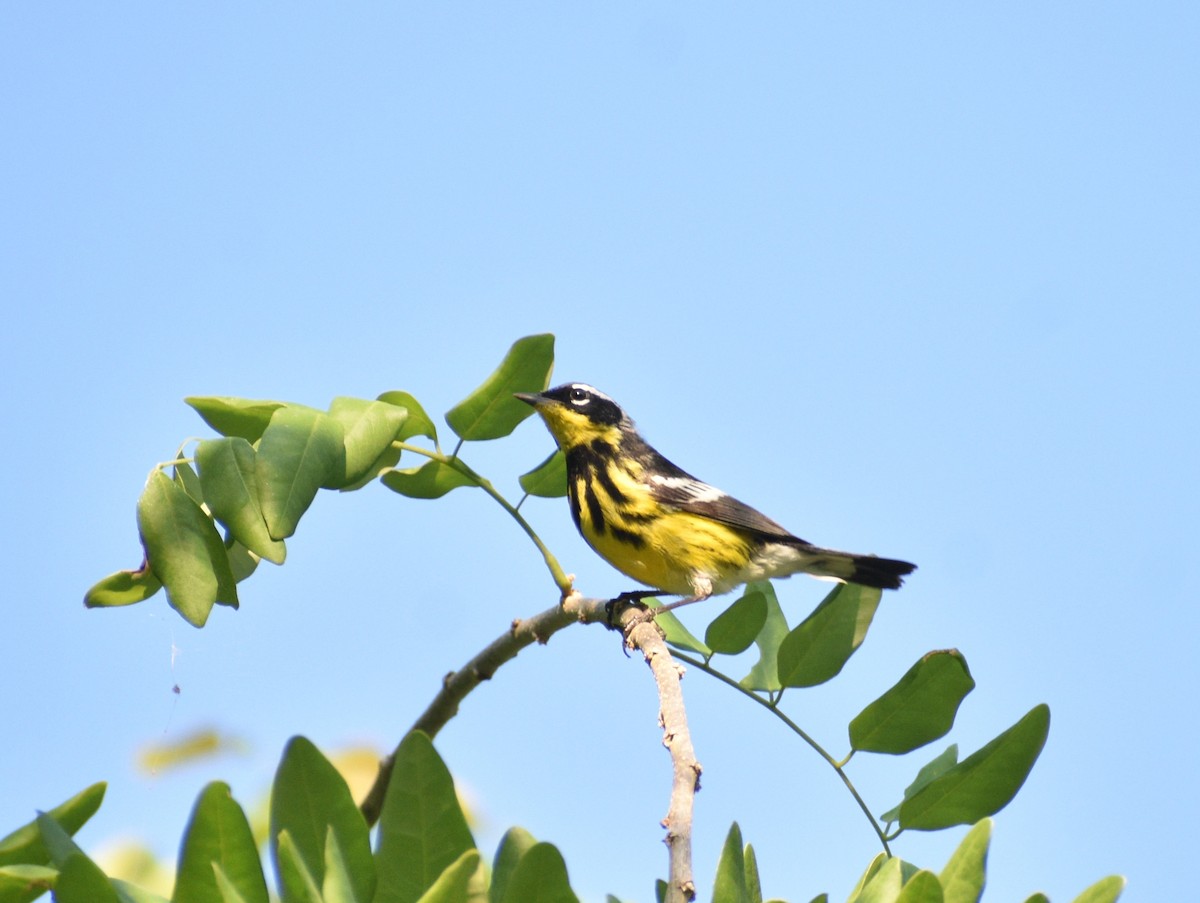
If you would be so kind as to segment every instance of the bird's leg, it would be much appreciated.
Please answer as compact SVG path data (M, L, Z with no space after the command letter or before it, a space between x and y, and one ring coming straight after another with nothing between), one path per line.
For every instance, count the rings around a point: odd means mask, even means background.
M656 608L651 610L651 616L656 617L660 614L686 605L705 600L710 597L710 593L696 594Z

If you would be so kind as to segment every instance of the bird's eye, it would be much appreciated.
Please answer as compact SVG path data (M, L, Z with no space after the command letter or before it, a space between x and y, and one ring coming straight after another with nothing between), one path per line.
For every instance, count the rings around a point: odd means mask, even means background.
M586 391L581 388L573 388L570 392L570 400L572 404L579 406L587 403L589 399Z

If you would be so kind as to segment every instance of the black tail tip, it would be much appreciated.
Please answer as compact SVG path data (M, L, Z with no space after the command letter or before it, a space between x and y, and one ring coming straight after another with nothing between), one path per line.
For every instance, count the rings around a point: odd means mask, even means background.
M903 582L903 577L913 572L917 566L906 561L868 556L860 556L855 559L855 570L849 581L857 584L880 589L899 589Z

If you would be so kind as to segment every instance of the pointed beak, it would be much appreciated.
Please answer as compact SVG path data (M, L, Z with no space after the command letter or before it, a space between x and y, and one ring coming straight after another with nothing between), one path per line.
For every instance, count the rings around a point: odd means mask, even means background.
M536 408L538 408L544 401L543 397L539 394L527 393L514 393L514 397Z

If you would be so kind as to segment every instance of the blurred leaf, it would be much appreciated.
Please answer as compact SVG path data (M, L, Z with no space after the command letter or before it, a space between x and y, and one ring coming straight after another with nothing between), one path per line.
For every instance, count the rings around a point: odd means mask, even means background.
M900 897L904 885L920 871L918 867L897 857L886 858L857 894L849 899L855 903L895 903Z
M895 899L896 903L945 903L942 886L937 877L932 871L920 870L905 882L902 891Z
M746 651L760 633L767 620L767 598L760 590L748 589L744 594L711 622L706 630L705 643L716 653L733 655Z
M317 492L332 476L343 472L345 455L341 425L327 414L298 406L287 406L276 411L260 439L255 464L255 472L262 511L272 539L285 539L294 534L298 521L311 504Z
M226 874L219 863L215 862L212 865L217 886L219 890L222 903L251 903L240 892L237 887Z
M739 826L734 821L727 835L718 863L711 900L715 903L752 903L746 882L744 849Z
M209 508L215 518L225 524L234 538L261 557L278 564L284 563L285 544L271 537L259 502L260 495L256 472L257 453L246 439L236 437L201 442L197 448L196 459L200 468L200 479Z
M567 483L565 455L559 448L534 469L520 476L519 482L523 491L532 496L548 498L563 497L567 495Z
M18 864L0 867L0 903L29 903L53 887L58 875L58 870L39 865Z
M789 629L772 584L768 581L756 581L747 585L746 591L761 593L766 601L766 616L764 625L755 640L760 652L760 658L747 675L741 679L740 683L745 689L773 692L781 690L783 685L779 682L777 657L780 644L788 634Z
M75 853L69 857L60 868L54 890L54 900L58 903L121 903L116 891L102 871L88 857L81 853Z
M851 655L861 645L882 594L880 589L853 584L840 584L821 602L808 618L788 634L780 645L778 655L778 672L781 683L788 687L805 687L819 685L837 675Z
M260 438L275 411L285 406L283 402L269 401L259 401L230 397L215 397L189 397L184 399L214 430L224 436L239 437L253 443Z
M470 891L472 880L480 866L480 856L477 850L472 849L464 852L435 878L430 887L417 899L417 903L466 903L471 897ZM377 896L375 903L379 901Z
M174 480L197 505L201 506L205 504L204 492L199 478L191 466L184 461L173 465Z
M1050 715L1048 706L1042 704L1035 707L1013 726L976 752L932 781L901 804L899 821L902 829L935 830L960 824L971 824L1002 809L1015 795L1024 782L1043 748L1049 729Z
M277 838L285 831L290 835L297 854L318 887L326 885L326 864L330 855L326 845L330 830L338 841L338 855L345 861L347 873L351 876L355 899L370 900L375 884L374 863L370 849L369 830L341 774L310 741L297 735L288 742L276 774L271 795L271 825L272 851L277 855ZM277 860L277 868L282 872L282 865Z
M405 470L392 470L382 474L381 481L389 488L407 497L422 499L433 499L441 497L456 488L477 485L474 481L453 467L439 461L431 460L422 466Z
M212 782L205 787L198 798L186 829L180 850L173 903L223 903L224 898L213 865L219 864L224 875L247 903L268 903L268 892L257 847L245 814L239 804L232 798L229 786L221 782Z
M183 490L160 470L154 470L138 503L137 514L139 530L150 567L166 589L169 603L190 623L198 627L203 626L214 603L221 601L237 606L236 586L222 541L211 518L187 496Z
M1026 899L1025 903L1050 903L1049 899L1045 894L1038 892L1040 893L1035 893Z
M421 897L447 868L475 846L458 800L450 774L426 734L414 731L407 735L396 751L392 774L379 822L376 858L378 888L373 903L411 903Z
M875 856L859 879L852 891L848 899L850 902L856 900L858 896L889 859L888 855L881 852Z
M541 842L534 845L520 859L509 881L503 898L504 903L578 903L578 899L570 887L566 866L560 853L552 844Z
M668 611L657 615L654 622L663 632L665 641L678 649L694 652L706 658L712 655L712 650L692 634L675 615L673 611ZM663 603L655 597L649 597L641 601L648 607L657 609L661 607Z
M321 889L323 900L327 903L368 903L370 895L361 896L338 841L337 835L332 825L329 825L326 833L324 867L324 878ZM373 863L370 859L369 842L367 854L370 865L369 877L373 878Z
M958 749L957 744L951 744L945 751L921 768L915 778L905 790L903 799L907 800L933 780L957 764ZM898 820L901 803L879 816L883 823L892 823Z
M343 427L344 465L342 474L334 474L327 484L330 488L344 488L357 482L369 473L373 465L391 446L408 416L407 411L393 404L339 396L330 404L329 415Z
M52 860L45 844L36 818L0 840L0 866L23 864L36 865L49 865ZM102 782L94 784L45 813L66 833L74 835L97 811L104 797L106 784Z
M98 582L87 591L84 602L87 608L123 606L143 601L156 593L162 586L161 581L153 574L145 560L139 570L122 570L109 575Z
M283 830L275 839L275 844L279 889L283 903L324 903L316 880L307 867L288 830Z
M505 892L513 874L522 856L538 842L525 828L513 827L504 834L497 849L493 862L492 877L488 895L489 903L503 903Z
M246 752L246 746L244 742L234 737L222 734L213 728L202 728L191 731L168 742L148 744L137 756L138 768L147 774L155 774L228 752Z
M537 393L547 389L553 364L554 337L551 333L524 337L514 343L497 369L475 390L446 414L446 422L462 440L473 441L495 439L509 435L522 421L534 413L533 408L513 397L516 392Z
M982 896L986 880L986 864L991 835L992 823L990 819L983 819L968 832L954 852L940 874L940 882L945 903L977 903Z
M1126 879L1120 876L1114 875L1102 879L1083 891L1080 895L1076 897L1073 903L1114 903L1121 895L1126 885Z
M39 813L36 820L37 826L49 857L50 863L61 870L70 857L76 855L85 855L81 849L74 841L66 829L62 826L48 813Z
M965 660L956 649L928 653L909 669L899 682L863 710L849 725L850 744L855 750L894 754L909 752L945 735L952 726L960 703L975 686Z
M422 436L437 441L437 436L435 423L416 399L410 393L402 391L388 391L378 396L378 400L388 404L406 409L407 416L395 438L399 441L405 441L416 436Z

